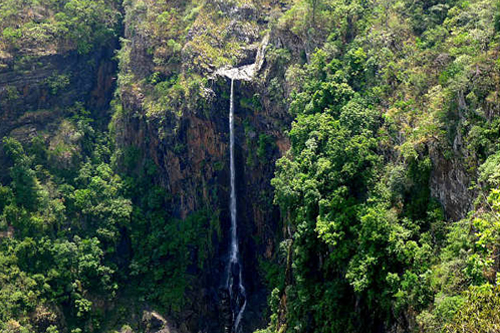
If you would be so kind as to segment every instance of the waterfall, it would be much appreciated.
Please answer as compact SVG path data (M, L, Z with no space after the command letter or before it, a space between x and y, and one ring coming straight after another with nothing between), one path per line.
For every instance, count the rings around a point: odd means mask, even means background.
M234 79L231 79L230 105L229 116L230 146L230 204L231 226L231 241L226 286L229 292L231 303L231 309L233 316L233 324L232 333L238 333L241 320L243 314L246 306L246 293L242 279L242 266L240 262L239 249L237 231L237 215L236 180L235 169L234 146L234 102L233 98L234 94Z
M238 245L237 222L237 209L236 186L234 143L234 80L252 81L257 73L261 70L265 60L265 52L271 36L268 33L261 42L257 50L254 64L234 68L226 67L218 69L214 74L214 77L221 76L226 77L231 79L230 105L229 112L230 148L230 192L231 238L229 258L227 268L227 276L226 287L229 294L229 298L232 317L232 327L230 328L232 333L240 333L240 323L247 304L247 297L242 278L242 265L241 265ZM227 325L225 329L230 329Z

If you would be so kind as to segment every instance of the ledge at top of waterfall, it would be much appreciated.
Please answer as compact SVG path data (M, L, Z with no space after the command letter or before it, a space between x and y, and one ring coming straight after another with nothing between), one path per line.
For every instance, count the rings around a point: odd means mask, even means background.
M270 34L266 34L261 43L258 49L254 64L252 64L234 68L226 67L220 68L215 72L215 76L224 76L229 78L233 80L239 80L252 81L256 73L258 73L262 67L264 62L265 56L265 50L269 42Z

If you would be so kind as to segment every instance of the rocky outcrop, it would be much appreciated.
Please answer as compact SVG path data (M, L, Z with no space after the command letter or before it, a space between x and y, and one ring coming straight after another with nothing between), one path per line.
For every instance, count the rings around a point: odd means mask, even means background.
M171 327L167 320L158 313L154 311L144 311L142 319L142 331L146 333L178 333L178 331Z
M471 183L471 177L464 170L463 165L458 157L454 157L447 159L437 151L431 151L431 158L433 162L433 167L430 180L431 195L438 200L442 204L446 214L447 219L453 221L457 221L465 217L468 212L473 208L473 202L476 195L475 191L470 189Z
M116 45L110 45L87 55L80 55L75 51L36 58L24 63L12 60L6 62L4 66L0 66L0 113L2 121L0 125L0 136L5 136L14 128L33 123L35 127L47 122L47 118L55 118L71 106L78 102L82 103L89 109L96 113L108 109L110 99L114 90L114 79L116 64L111 60Z
M38 57L23 61L19 59L4 59L0 65L0 138L7 136L12 136L22 142L28 142L36 136L50 137L56 133L60 123L65 117L74 115L75 109L81 106L90 111L94 119L101 120L101 124L106 123L107 112L115 87L116 62L112 60L116 44L113 43L86 55L79 54L75 51ZM2 157L0 151L0 162Z
M229 67L219 69L215 72L215 76L220 76L227 77L233 80L238 80L251 81L255 79L255 75L261 70L264 63L265 57L265 51L269 43L269 34L266 35L260 44L255 56L255 59L253 63L248 65L244 65L240 67L228 68Z

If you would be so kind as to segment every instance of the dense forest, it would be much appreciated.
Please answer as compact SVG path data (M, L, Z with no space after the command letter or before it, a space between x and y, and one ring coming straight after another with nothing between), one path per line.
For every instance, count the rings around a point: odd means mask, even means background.
M293 332L456 333L500 332L500 175L500 2L496 0L0 0L0 333L156 332L161 333L289 333Z

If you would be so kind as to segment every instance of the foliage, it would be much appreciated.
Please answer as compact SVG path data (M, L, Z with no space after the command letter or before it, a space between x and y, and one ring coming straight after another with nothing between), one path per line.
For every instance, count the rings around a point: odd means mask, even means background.
M285 79L291 88L290 111L294 119L289 135L292 149L277 164L277 171L272 183L276 190L275 201L280 207L285 223L293 232L285 241L292 244L293 255L281 268L281 275L291 265L294 280L284 285L277 285L281 301L271 316L270 331L329 332L391 330L419 330L423 332L462 331L474 323L467 317L479 310L478 319L496 315L486 308L481 312L481 293L493 299L496 292L480 285L496 283L498 243L498 131L497 108L491 103L500 87L497 66L488 58L498 53L498 37L494 31L494 4L485 1L461 2L392 2L374 3L337 1L298 1L278 22L279 29L289 29L306 42L307 64L290 66ZM446 220L441 207L431 196L429 181L436 170L436 153L464 167L470 177L479 181L477 205L470 217L455 223ZM480 321L467 331L495 331L494 324L490 326Z
M117 12L118 0L100 0L96 1L84 0L66 0L62 1L54 0L39 1L31 0L22 1L6 0L0 4L0 31L0 50L14 51L18 54L28 53L30 49L36 55L56 52L55 47L60 47L68 49L76 49L80 53L87 53L96 47L105 43L115 36L117 27L118 17Z
M498 287L494 287L490 285L482 285L484 286L470 288L470 290L466 292L466 298L465 302L450 322L444 328L444 332L448 333L461 332L469 332L473 333L480 332L494 332L500 330L500 317L499 308L500 297Z
M84 54L97 50L117 37L122 10L126 34L116 55L119 62L118 87L109 134L97 122L93 111L76 102L53 131L40 130L31 142L6 137L2 141L4 168L0 186L0 332L106 332L110 306L121 297L177 315L190 306L209 258L215 254L220 235L219 212L207 203L201 211L179 213L181 198L168 192L159 179L160 167L142 148L167 143L184 168L189 150L184 141L186 113L210 119L207 105L214 97L208 74L219 68L240 64L258 44L248 45L267 32L260 26L269 23L271 40L261 81L267 85L251 98L240 99L240 108L254 110L265 125L284 108L294 120L287 133L292 148L276 163L274 202L281 210L283 237L272 262L259 261L259 273L265 281L269 294L269 327L258 332L495 332L500 329L498 280L500 244L500 122L498 102L500 87L500 18L498 2L485 0L373 1L354 0L236 1L3 0L0 4L0 58L19 64L38 59L43 66L43 55L72 52ZM255 135L255 128L247 120L244 127L249 155L246 168L264 165L277 153L275 133ZM79 78L55 72L41 83L50 94L58 95ZM27 88L5 85L1 109L9 112L8 103L21 103ZM456 222L439 202L467 194L477 196L472 209L454 200ZM137 125L141 132L156 130L148 139L123 137ZM219 160L213 167L219 174L224 166ZM136 63L137 59L150 59L149 63Z
M106 308L103 304L117 301L117 294L125 289L147 295L147 300L172 311L179 311L184 304L195 272L203 268L208 257L213 254L212 239L220 233L217 215L202 210L183 220L171 218L165 208L168 195L160 186L150 186L155 176L154 164L145 164L140 178L133 176L141 157L130 148L121 166L126 166L126 172L121 177L111 164L113 148L106 132L93 130L90 114L80 106L75 106L72 118L62 120L58 130L48 139L39 135L30 143L23 144L10 137L5 138L2 145L10 173L0 188L0 330L55 332L59 330L93 331L101 325L113 325L103 321ZM59 162L59 146L70 152L78 152L78 157L69 165ZM133 254L123 246L128 242L134 248ZM39 318L33 314L40 310Z

